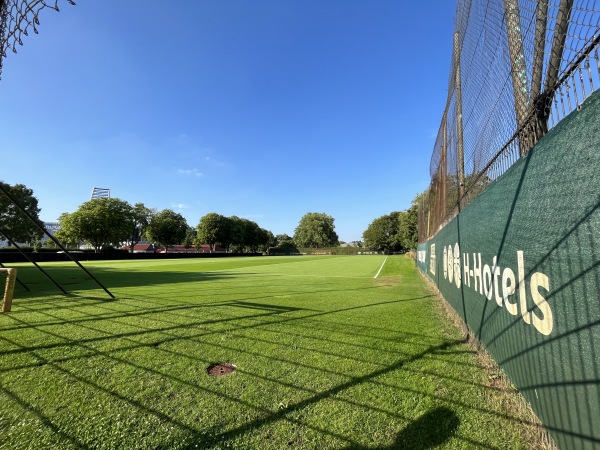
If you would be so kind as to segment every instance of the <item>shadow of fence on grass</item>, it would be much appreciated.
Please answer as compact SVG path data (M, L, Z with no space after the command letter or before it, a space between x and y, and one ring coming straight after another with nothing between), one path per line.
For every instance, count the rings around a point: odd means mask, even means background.
M460 340L445 339L432 335L343 320L346 313L368 315L383 308L430 301L430 295L368 302L343 308L316 311L259 300L248 294L243 300L207 302L195 305L169 305L159 308L136 304L137 311L118 311L126 306L118 302L93 304L91 315L85 316L88 306L72 308L80 316L66 320L56 311L43 308L34 311L32 324L17 314L10 317L12 325L0 329L0 337L6 349L0 352L0 379L10 380L12 374L47 368L54 374L48 387L68 379L70 384L83 386L93 397L104 397L127 413L153 417L161 423L180 430L179 441L163 441L163 446L186 445L190 448L207 448L248 437L280 421L288 422L329 438L347 448L365 448L363 438L325 426L317 426L297 416L305 410L332 399L351 408L366 411L407 425L399 432L391 446L373 448L426 448L427 442L442 443L453 437L470 444L486 447L485 443L454 435L461 421L451 405L477 410L481 407L446 398L444 395L406 386L396 387L383 378L398 371L415 371L414 363L427 358L443 358L452 363L458 355L470 352ZM190 421L185 414L171 410L168 402L146 402L123 387L115 386L109 377L73 369L79 360L93 367L103 361L144 378L165 384L173 394L204 398L244 411L248 418L243 424L230 427L208 426ZM195 369L196 375L170 369L180 361L187 361L188 367L203 368L215 360L213 354L245 356L246 366L240 366L233 379L263 387L265 394L274 389L285 389L302 396L301 400L273 409L239 395L209 381L202 370ZM416 418L365 401L344 397L345 393L362 385L397 388L406 394L445 403ZM61 424L53 417L52 408L3 381L0 386L5 397L22 408L24 414L33 414L62 441L79 448L95 447L81 438L77 429ZM278 367L286 367L324 379L337 380L326 386L314 388L260 371L257 362L270 361ZM262 350L260 345L273 346L289 343L296 346L297 355L322 355L325 363ZM339 367L329 364L328 360L342 360L378 367L360 375L354 375ZM21 339L18 333L25 330L38 336L34 343ZM443 423L442 429L430 430L434 420ZM127 329L119 333L113 328L126 322ZM392 363L372 360L383 355ZM499 413L483 408L482 412L493 416ZM21 364L11 363L11 358L18 357ZM451 376L441 373L433 373L438 378ZM70 333L60 331L64 324ZM417 373L424 376L429 372L423 370ZM368 338L369 345L363 343L362 338ZM319 321L323 326L319 333Z

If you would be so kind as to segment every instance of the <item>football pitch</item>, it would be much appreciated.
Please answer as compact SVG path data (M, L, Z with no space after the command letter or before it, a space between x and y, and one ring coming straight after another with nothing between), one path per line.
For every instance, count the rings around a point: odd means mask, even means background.
M528 420L510 406L518 401L511 389L495 385L494 376L445 315L438 297L428 288L408 256L355 256L273 257L84 262L117 298L112 300L71 263L47 263L42 266L71 293L64 297L33 266L17 264L19 278L32 292L16 287L12 312L0 316L0 448L194 449L199 448L281 449L286 448L317 449L474 448L531 448ZM233 373L215 377L206 373L209 365L225 362L238 367Z

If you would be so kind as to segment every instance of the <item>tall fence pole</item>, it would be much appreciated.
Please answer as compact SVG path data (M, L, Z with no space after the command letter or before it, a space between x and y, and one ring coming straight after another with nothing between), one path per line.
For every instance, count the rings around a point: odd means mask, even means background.
M464 195L465 186L464 159L463 119L462 114L462 98L461 77L460 62L461 56L460 39L459 32L454 32L454 55L455 77L454 81L455 87L455 101L457 128L457 147L458 153L457 157L458 173L458 201L457 203L460 210L462 200Z
M440 172L441 178L440 182L441 184L441 200L442 210L439 218L437 220L442 221L447 214L447 191L446 187L447 179L447 116L447 110L446 110L443 117L442 122L442 135L441 158L441 168Z
M519 9L517 0L504 0L504 5L506 21L506 28L511 69L511 74L513 89L515 109L517 125L516 129L520 129L526 124L528 113L528 92L527 71L523 47L523 38L521 30L521 25ZM525 130L519 137L519 152L522 157L530 148L529 144L530 140L527 131Z
M548 13L548 0L538 0L536 8L536 19L534 45L534 51L531 88L529 100L529 105L535 108L534 145L544 135L547 133L548 129L547 121L549 106L546 99L547 95L542 95L542 77L544 65L544 57L546 41L545 32L546 32Z
M548 0L539 0L536 9L536 22L534 44L534 56L531 89L531 95L530 99L533 101L542 93L542 84L543 62L546 42L545 35L547 25L548 7Z
M558 74L563 54L567 34L567 30L573 4L573 0L561 0L560 3L556 21L549 63L548 64L548 71L545 83L544 90L547 91L554 89L558 79Z

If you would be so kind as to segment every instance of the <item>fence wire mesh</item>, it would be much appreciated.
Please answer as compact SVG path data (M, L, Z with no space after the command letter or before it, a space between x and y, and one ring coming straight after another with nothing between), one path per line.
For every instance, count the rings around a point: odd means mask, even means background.
M600 60L598 55L600 40L600 0L458 0L455 18L453 52L448 83L448 96L430 163L431 185L419 201L419 243L432 236L474 198L530 149L553 127L568 114L579 107L584 100L600 86Z
M59 0L0 0L0 77L2 73L3 60L7 55L9 49L16 53L18 45L23 45L23 37L28 35L32 30L36 35L38 32L37 26L40 26L39 15L45 7L59 12ZM75 5L74 0L64 0L69 3Z

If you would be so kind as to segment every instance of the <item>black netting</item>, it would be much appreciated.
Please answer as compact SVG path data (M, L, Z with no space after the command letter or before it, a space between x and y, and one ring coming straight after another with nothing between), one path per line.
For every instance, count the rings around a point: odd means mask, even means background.
M600 61L597 56L600 39L600 2L588 0L459 0L456 11L453 55L450 67L448 97L430 164L431 184L429 190L422 196L419 220L419 241L423 242L434 234L463 207L532 147L549 130L584 101L600 84Z

